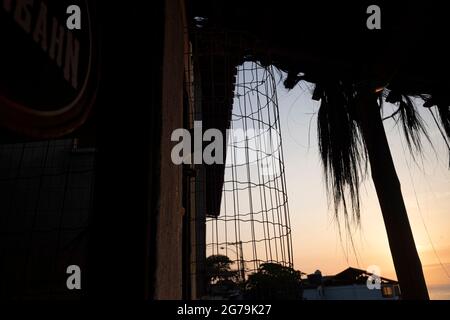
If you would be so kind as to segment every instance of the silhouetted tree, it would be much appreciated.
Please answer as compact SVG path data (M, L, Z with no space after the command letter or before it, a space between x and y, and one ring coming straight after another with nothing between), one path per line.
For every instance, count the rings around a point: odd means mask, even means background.
M365 174L369 159L372 179L374 183L383 216L393 260L404 297L408 299L429 299L421 265L410 226L398 178L390 151L381 115L383 98L387 101L396 104L398 108L392 115L402 127L410 151L421 151L421 134L428 138L424 125L410 97L392 90L385 90L385 97L375 91L376 87L356 87L352 84L341 81L330 81L321 86L317 85L315 95L321 102L318 117L319 148L324 168L328 189L334 202L335 214L338 218L338 212L343 212L345 228L349 232L351 219L359 224L360 216L359 189L361 179ZM447 121L444 116L443 122Z
M230 260L230 258L224 255L212 255L207 257L205 266L206 268L207 283L215 283L221 281L235 281L238 275L238 271L234 270L231 270L231 265L234 264L234 261Z
M301 289L301 275L300 271L297 271L292 268L283 266L275 263L265 263L260 265L258 271L249 276L246 285L246 298L253 299L289 300L300 299L302 298Z
M321 102L318 117L319 147L329 193L335 206L336 221L344 226L350 235L350 223L358 224L360 215L359 194L359 184L370 164L370 172L377 194L398 279L400 283L403 299L429 299L421 264L414 241L398 178L383 125L383 101L390 102L398 107L390 117L401 127L410 151L421 151L421 136L427 137L426 128L417 110L418 106L413 103L413 98L422 98L424 108L428 108L450 152L450 102L448 72L448 50L442 40L440 16L443 9L431 4L411 5L389 23L395 23L396 27L389 30L383 27L387 32L383 37L386 50L369 46L365 48L366 34L358 40L352 38L352 44L343 45L348 52L357 52L363 59L349 60L349 65L343 68L329 60L319 58L318 66L311 67L308 60L299 59L299 64L286 59L267 61L265 65L273 63L288 74L285 81L285 88L292 88L302 79L316 84L313 99ZM414 17L424 16L425 9L430 20L426 23L410 23L421 20ZM322 62L331 63L323 68ZM432 108L438 113L436 117L432 112ZM418 68L426 71L418 74ZM396 11L394 4L390 10ZM411 53L417 54L413 59Z

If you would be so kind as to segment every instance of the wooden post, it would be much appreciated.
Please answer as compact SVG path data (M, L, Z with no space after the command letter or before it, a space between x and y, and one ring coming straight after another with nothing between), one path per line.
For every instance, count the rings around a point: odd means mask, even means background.
M153 1L147 5L130 3L127 7L127 14L122 14L124 9L122 5L110 4L102 6L101 21L103 26L102 43L102 74L97 104L95 110L97 149L95 164L94 209L89 226L89 241L87 270L83 270L82 287L88 298L97 299L133 299L140 300L153 298L156 278L156 221L160 196L160 167L162 95L162 79L164 16L164 1Z

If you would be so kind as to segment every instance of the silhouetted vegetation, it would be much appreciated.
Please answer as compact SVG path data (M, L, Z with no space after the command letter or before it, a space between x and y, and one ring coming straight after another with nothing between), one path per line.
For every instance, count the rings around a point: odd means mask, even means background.
M206 260L206 269L207 279L208 283L215 283L221 281L235 281L238 275L238 271L234 270L231 270L231 265L234 264L234 261L230 260L230 258L224 255L210 255Z
M238 289L238 276L239 274L237 270L232 270L231 265L235 263L228 257L224 255L212 255L206 258L206 277L207 291L210 295L221 296L225 298L233 291Z
M297 271L292 268L283 266L275 263L266 263L261 264L257 272L250 275L247 279L245 297L248 299L262 299L285 300L294 300L302 298L301 285L301 275L300 271Z

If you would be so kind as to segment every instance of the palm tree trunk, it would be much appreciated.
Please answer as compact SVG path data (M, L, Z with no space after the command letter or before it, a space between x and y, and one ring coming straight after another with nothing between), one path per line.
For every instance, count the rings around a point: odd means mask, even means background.
M360 124L363 138L367 148L370 164L372 177L382 212L392 256L403 299L413 299L428 300L429 298L421 264L415 245L404 202L399 181L396 173L380 113L376 95L371 93L359 95L357 107L359 111Z

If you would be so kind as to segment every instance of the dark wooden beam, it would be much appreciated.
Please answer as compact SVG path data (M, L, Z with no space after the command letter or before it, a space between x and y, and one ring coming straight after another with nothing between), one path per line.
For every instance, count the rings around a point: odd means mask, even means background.
M109 3L103 6L101 21L103 22L102 39L102 78L96 107L97 131L97 142L96 173L94 199L94 209L89 229L90 238L86 289L88 298L131 299L144 299L153 297L153 290L155 267L155 222L159 192L159 161L161 138L160 132L161 116L162 71L164 22L164 0L125 6Z

